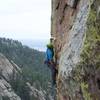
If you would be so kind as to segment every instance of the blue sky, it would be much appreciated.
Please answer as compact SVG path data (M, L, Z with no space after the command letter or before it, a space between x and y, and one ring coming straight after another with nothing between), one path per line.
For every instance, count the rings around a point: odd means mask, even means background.
M36 39L34 40L39 39L37 40L42 39L46 39L46 40L50 38L50 31L51 27L50 29L51 13L51 0L0 0L0 37L4 37L16 39Z

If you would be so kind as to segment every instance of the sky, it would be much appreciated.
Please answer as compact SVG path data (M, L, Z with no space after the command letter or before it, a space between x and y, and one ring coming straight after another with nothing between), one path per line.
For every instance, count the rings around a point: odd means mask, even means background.
M50 38L50 29L51 29L50 27L51 23L50 25L51 17L51 0L0 0L0 37L4 37L8 38L17 39L48 39Z

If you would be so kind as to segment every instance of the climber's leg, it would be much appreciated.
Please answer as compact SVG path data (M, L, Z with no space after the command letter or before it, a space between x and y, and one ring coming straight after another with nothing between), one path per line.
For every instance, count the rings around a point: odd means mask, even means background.
M45 61L45 65L46 63L47 65L51 70L52 82L52 86L56 85L56 76L57 74L56 65L53 61L51 62Z
M53 65L51 69L52 77L52 86L56 85L56 70L54 66Z
M57 66L54 64L52 64L50 68L51 68L52 79L52 83L51 94L53 98L53 100L56 100L57 89L56 80L57 71L55 67Z

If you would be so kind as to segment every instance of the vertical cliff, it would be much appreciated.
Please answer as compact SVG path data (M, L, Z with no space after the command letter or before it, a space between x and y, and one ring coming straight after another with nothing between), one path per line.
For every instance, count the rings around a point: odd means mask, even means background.
M51 27L51 36L56 38L55 39L54 43L55 51L55 60L57 63L58 72L57 83L57 94L58 100L100 100L100 60L100 11L100 0L52 0L52 14L51 18L52 22Z
M46 100L46 92L45 94L41 88L41 90L37 90L34 86L30 86L32 85L27 81L25 79L25 84L20 83L22 84L20 85L19 81L22 80L24 81L22 74L22 69L16 65L13 61L9 61L4 55L0 53L0 100L25 100L24 97L27 98L25 99L28 100ZM22 95L24 93L26 93L26 97L24 94L24 96L23 98ZM26 89L28 90L25 90L21 87L23 86ZM21 88L20 90L16 91L17 89ZM22 91L22 92L19 91L23 90ZM18 85L20 86L17 86Z
M12 77L14 71L14 75L15 75L20 72L21 72L21 69L16 65L12 62L14 64L11 64L7 58L0 53L0 100L21 100L21 99L14 91L10 83L11 75Z

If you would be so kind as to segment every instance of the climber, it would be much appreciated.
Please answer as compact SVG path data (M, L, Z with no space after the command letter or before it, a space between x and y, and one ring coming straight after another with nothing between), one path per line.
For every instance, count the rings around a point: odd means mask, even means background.
M46 59L44 63L48 65L47 66L51 69L52 77L52 84L53 86L56 85L56 76L57 72L56 65L53 59L54 55L54 51L52 43L52 39L51 39L49 44L47 44L46 57Z

